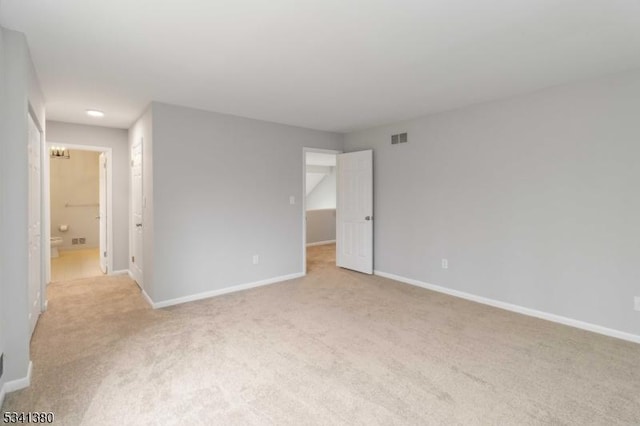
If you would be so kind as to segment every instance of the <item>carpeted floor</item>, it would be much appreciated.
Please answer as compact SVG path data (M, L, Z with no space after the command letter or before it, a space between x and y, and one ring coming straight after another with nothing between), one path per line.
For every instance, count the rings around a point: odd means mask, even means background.
M148 308L135 284L126 277L105 277L52 284L49 293L49 311L42 315L32 343L33 376L30 388L7 395L3 411L54 411L58 424L72 425L259 424L363 424L509 424L640 424L640 345L626 342L489 307L380 278L337 269L333 264L333 246L310 248L308 277L155 311Z

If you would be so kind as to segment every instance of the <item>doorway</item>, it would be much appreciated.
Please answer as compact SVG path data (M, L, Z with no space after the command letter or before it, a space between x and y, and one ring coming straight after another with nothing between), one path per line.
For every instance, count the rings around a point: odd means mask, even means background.
M47 205L45 229L48 233L50 243L49 254L46 259L47 282L57 282L99 276L109 273L113 270L112 259L113 224L112 215L112 181L111 148L95 146L71 145L50 141L47 145L47 156L45 177L47 193L45 198Z
M337 187L337 157L340 151L307 148L303 149L303 186L304 190L303 205L303 270L305 274L322 266L335 265L336 219Z
M42 134L31 112L28 115L28 216L28 287L29 317L30 334L33 335L39 316L43 309L42 298L43 291L42 268L42 217Z

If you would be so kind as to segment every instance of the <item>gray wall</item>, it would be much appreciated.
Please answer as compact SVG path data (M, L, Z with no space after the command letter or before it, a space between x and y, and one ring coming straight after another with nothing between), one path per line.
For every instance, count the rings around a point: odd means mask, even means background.
M129 214L129 166L128 131L124 129L111 128L76 124L53 121L47 121L47 141L62 144L85 145L112 148L113 164L113 184L112 188L113 206L113 220L114 234L113 249L114 253L113 266L115 271L128 269L129 261L129 239L128 234Z
M4 121L6 114L5 63L4 30L0 26L0 140L4 141L6 136L4 129L6 125ZM4 246L0 242L0 353L4 353L5 347L5 324L3 304L4 304L3 292L3 288L5 280L4 267L5 257ZM4 180L5 176L4 172L6 159L1 149L0 151L0 180L0 202L5 203L5 198ZM0 231L4 232L5 221L4 217L5 211L0 206ZM5 376L0 376L0 392L5 382ZM2 401L0 401L0 406L2 405Z
M157 302L295 273L302 273L302 197L303 147L342 149L343 135L311 130L153 102L154 272L152 299ZM252 265L253 254L260 255L260 264ZM289 205L289 196L296 196L296 205Z
M336 238L336 208L332 209L325 209L307 210L306 215L307 220L306 227L306 244L328 241L334 241Z
M0 381L0 387L9 381L25 378L28 371L30 337L28 315L28 171L27 148L28 135L27 130L28 111L30 107L37 121L44 131L45 118L43 98L30 57L25 37L20 33L1 28L0 51L2 61L0 86L2 86L0 125L0 139L2 147L0 159L0 246L0 314L0 346L4 352L4 373Z
M374 148L375 210L375 269L386 272L623 331L640 335L640 313L633 310L633 295L640 295L640 166L640 71L555 88L500 102L489 103L346 135L346 151ZM410 136L408 144L390 145L390 135L406 130ZM441 258L449 258L449 270L441 270Z

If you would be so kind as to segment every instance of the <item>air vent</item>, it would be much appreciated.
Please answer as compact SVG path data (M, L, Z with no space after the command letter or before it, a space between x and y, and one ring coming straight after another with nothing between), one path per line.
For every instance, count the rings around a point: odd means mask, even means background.
M394 144L404 143L408 142L408 135L405 131L404 133L396 134L391 136L391 143Z

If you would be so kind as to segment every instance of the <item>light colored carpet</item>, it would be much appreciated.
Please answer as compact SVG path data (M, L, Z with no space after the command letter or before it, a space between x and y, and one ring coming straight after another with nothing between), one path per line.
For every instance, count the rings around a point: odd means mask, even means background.
M33 386L8 395L2 410L21 411L55 411L59 425L169 424L342 424L346 425L441 424L640 424L640 346L455 298L387 280L338 269L333 266L333 246L310 248L309 275L305 278L155 311L148 308L134 283L125 277L103 277L51 285L48 311L41 318L32 343Z

